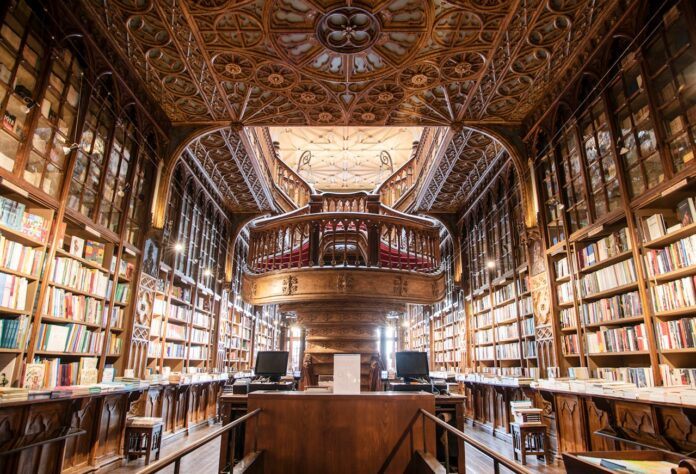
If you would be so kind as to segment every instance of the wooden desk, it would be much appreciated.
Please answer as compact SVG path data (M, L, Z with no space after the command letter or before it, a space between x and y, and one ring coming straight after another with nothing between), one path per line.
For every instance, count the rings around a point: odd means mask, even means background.
M422 393L367 392L354 395L342 395L300 392L255 392L248 396L248 410L262 409L258 418L246 427L246 453L250 452L256 443L258 450L264 451L264 473L290 473L325 472L352 474L356 472L378 472L394 449L395 454L386 472L403 473L411 458L412 449L422 449L424 433L428 452L435 452L435 431L433 423L426 422L418 415L420 408L435 413L435 397L431 394ZM408 427L416 417L411 439L408 435Z
M436 416L449 415L454 421L453 426L462 431L465 427L465 410L466 396L458 394L448 395L434 395ZM220 413L224 425L242 416L248 412L247 404L249 395L237 395L230 393L226 393L220 396ZM450 447L452 454L457 453L456 463L459 468L459 472L465 472L464 457L458 455L464 451L463 441L457 439L455 444L450 436ZM244 453L243 444L244 437L243 432L238 434L235 440L235 459L241 459ZM223 450L220 454L220 466L226 466L230 461ZM229 438L226 433L222 438L222 446L227 446ZM439 445L437 450L442 451L441 447ZM440 435L438 430L438 445ZM410 392L412 394L421 392ZM409 392L400 392L408 394Z

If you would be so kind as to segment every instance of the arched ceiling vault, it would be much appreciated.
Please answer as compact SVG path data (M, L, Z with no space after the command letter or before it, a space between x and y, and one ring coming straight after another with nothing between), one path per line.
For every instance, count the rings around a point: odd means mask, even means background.
M273 207L260 201L252 178L233 169L241 164L218 159L221 142L242 143L243 126L453 126L517 126L547 98L553 96L581 66L599 38L607 33L627 4L618 0L248 0L76 0L85 11L86 28L99 29L175 126L236 126L213 136L200 138L189 148L202 162L231 206ZM494 140L470 129L454 133L422 195L422 210L450 209L464 202L486 169L503 152Z

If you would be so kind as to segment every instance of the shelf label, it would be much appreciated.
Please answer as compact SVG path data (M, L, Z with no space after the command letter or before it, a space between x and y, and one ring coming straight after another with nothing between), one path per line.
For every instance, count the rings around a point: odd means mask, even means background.
M94 229L89 226L85 225L85 227L84 227L86 231L96 236L97 237L101 237L101 236L100 232L95 229Z
M661 197L664 197L668 195L682 187L688 184L688 179L684 179L665 190L661 193Z
M4 179L0 178L0 183L7 188L26 198L29 197L29 193L27 191Z
M586 236L591 237L598 234L604 230L604 226L602 225L588 232Z

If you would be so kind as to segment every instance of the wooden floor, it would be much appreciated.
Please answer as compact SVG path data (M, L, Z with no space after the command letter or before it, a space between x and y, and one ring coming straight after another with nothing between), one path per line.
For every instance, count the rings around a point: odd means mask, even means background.
M183 458L180 473L211 474L218 474L218 460L220 445L220 441L219 437ZM492 436L481 428L473 427L467 423L465 430L466 434L496 451L509 459L513 459L512 447L510 443ZM467 474L485 474L493 472L492 462L489 458L468 445L466 450ZM164 456L176 451L206 435L213 430L218 429L219 425L212 425L208 427L200 428L189 435L180 437L165 443L160 456ZM531 471L541 474L561 474L565 472L561 461L556 460L552 465L546 465L532 456L528 458L526 467ZM135 474L145 465L142 457L110 472L110 474ZM159 472L165 474L173 474L173 466ZM501 468L502 473L508 472L505 468Z
M499 438L495 438L490 434L482 429L477 427L472 427L470 423L466 423L464 432L471 437L489 447L498 453L513 461L513 453L512 444ZM467 446L466 453L466 460L467 474L480 474L493 472L492 461L473 447ZM543 461L539 461L533 456L528 456L526 468L534 472L542 474L559 474L566 473L561 460L555 460L552 464L546 465ZM501 468L501 472L510 472L504 468Z
M218 474L218 469L220 446L220 439L219 437L183 458L180 471L181 474L189 473L202 474ZM189 435L184 435L165 442L161 451L160 458L184 448L187 444L192 443L208 434L212 431L219 429L220 424L216 424L205 427L198 428ZM113 471L109 471L109 474L134 474L141 470L144 466L144 457L137 460L131 461L119 468ZM173 474L174 470L171 464L169 467L158 472L164 474ZM154 454L150 462L154 463Z

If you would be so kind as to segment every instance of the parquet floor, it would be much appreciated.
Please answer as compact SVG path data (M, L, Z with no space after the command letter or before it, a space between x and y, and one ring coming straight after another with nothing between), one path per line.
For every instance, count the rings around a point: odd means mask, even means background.
M218 474L218 460L220 444L219 438L205 445L194 452L184 457L181 466L181 473L208 474ZM468 435L492 448L497 452L511 459L513 458L512 447L510 443L492 436L482 429L467 424L465 430ZM467 474L484 474L493 473L492 461L472 447L467 447L466 453L467 467ZM218 426L212 426L199 429L187 436L182 436L165 444L162 450L161 456L171 453L204 436ZM529 457L526 467L535 473L544 474L561 474L565 472L561 461L556 460L552 465L547 465L533 457ZM139 459L110 472L114 474L136 474L144 465L143 459ZM159 472L163 474L173 474L173 466ZM502 473L509 472L505 469L501 468Z

